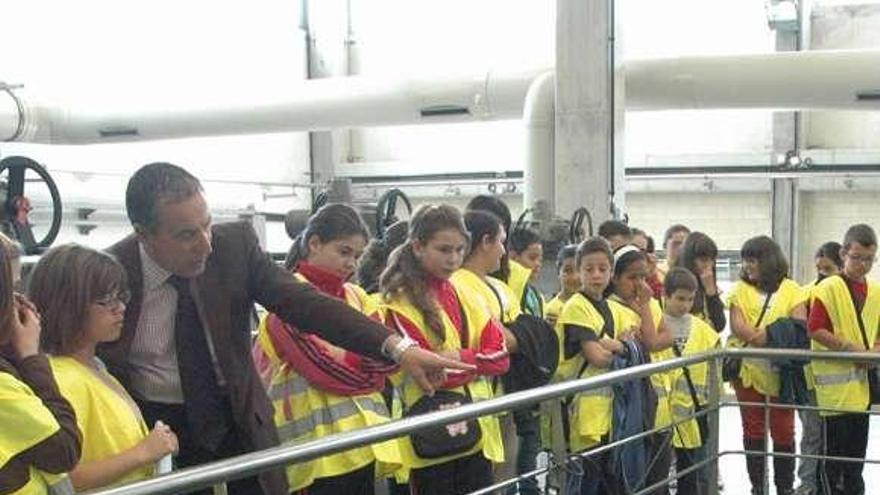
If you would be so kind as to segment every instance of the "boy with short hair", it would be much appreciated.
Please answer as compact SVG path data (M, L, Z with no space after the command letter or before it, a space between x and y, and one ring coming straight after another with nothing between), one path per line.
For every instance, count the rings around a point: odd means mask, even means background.
M676 267L669 271L664 282L664 323L673 334L673 349L677 357L709 351L719 345L720 337L706 322L689 314L697 292L698 283L696 277L687 269ZM701 362L673 372L673 389L671 401L674 423L686 419L702 409L708 401L708 363ZM673 426L673 445L675 449L677 471L682 472L705 458L704 445L708 438L702 438L705 429L701 429L700 422L705 423L708 418L703 416ZM708 484L705 469L698 469L682 476L678 483L677 494L682 495L695 495L708 492Z
M873 229L865 224L858 224L849 228L845 235L841 252L844 263L843 273L826 278L814 288L808 325L813 351L862 352L878 352L878 327L880 323L880 285L867 279L877 252L877 238ZM814 360L811 364L816 383L816 394L819 407L834 409L820 411L824 424L827 455L863 459L866 453L869 430L869 417L864 413L870 406L870 398L868 372L876 371L862 363ZM862 462L826 461L820 469L820 487L826 482L833 492L857 495L865 493ZM839 482L844 490L838 492Z

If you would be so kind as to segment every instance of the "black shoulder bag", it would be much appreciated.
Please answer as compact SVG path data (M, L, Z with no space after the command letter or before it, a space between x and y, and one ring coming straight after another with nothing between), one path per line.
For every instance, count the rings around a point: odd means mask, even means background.
M413 449L418 456L424 459L434 459L467 452L475 446L480 441L482 433L478 420L473 418L450 424L433 427L411 433L410 438ZM424 395L404 413L405 418L436 411L453 409L473 402L467 383L464 387L465 394L448 390L436 390L433 396ZM461 312L462 332L462 348L468 348L468 329L466 315L459 298L459 308Z
M722 364L722 379L726 382L732 382L739 378L742 362L742 358L728 357L724 357ZM772 292L767 294L765 301L758 319L755 325L755 328L759 328L769 306L773 294ZM748 347L748 343L746 343L744 347Z
M694 384L691 377L690 372L687 366L682 368L694 406L694 415L698 414L705 409L705 405L700 403ZM708 439L709 428L707 415L703 415L695 418L697 422L702 443L704 444ZM673 342L673 350L676 356L680 358L682 354L677 344Z
M843 279L844 283L848 290L856 315L863 343L867 351L871 351L872 347L868 341L863 320L861 314L864 304L858 304L856 297L846 279ZM880 381L878 381L877 370L875 366L871 366L866 369L868 379L870 404L876 404L880 403Z

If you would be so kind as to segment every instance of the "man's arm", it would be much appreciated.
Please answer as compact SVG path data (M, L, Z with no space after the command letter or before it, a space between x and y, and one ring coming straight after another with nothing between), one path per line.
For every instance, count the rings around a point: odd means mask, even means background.
M243 227L244 259L248 273L248 289L254 300L262 305L285 321L304 331L314 332L332 344L369 357L389 361L387 353L401 342L402 337L379 323L355 310L343 302L322 294L308 285L297 281L290 273L274 263L260 247L251 225ZM473 366L459 361L443 357L416 347L410 347L398 357L401 369L410 375L424 389L431 395L438 379L446 369L474 370Z

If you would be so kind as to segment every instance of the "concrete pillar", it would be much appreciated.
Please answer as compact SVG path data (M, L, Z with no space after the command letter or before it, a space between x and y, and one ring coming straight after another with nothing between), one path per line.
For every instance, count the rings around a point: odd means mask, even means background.
M578 207L587 206L597 224L614 216L621 216L624 208L623 131L624 85L617 25L614 13L614 0L557 0L555 155L555 204L552 209L558 216L567 217Z
M307 0L303 2L302 28L307 37L308 79L314 79L350 75L350 48L354 42L351 28L349 0ZM335 164L341 161L348 148L348 130L309 132L311 167L311 183L327 183L335 178ZM313 195L318 191L313 189Z
M800 264L798 247L800 222L799 209L799 197L798 178L781 178L771 180L771 235L780 246L790 264L790 272L792 276L797 276ZM778 157L784 157L788 153L799 153L803 132L802 112L774 112L773 117L772 133L773 151L772 165L777 165ZM798 17L795 25L782 23L776 25L776 51L798 51L802 49L805 42L803 38L804 25L809 23L809 19L803 16L804 2L798 4ZM775 26L771 21L771 27Z

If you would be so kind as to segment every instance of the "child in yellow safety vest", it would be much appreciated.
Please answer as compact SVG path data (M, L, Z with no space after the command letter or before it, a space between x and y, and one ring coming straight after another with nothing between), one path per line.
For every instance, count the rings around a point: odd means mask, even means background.
M608 292L610 301L618 303L619 313L617 324L625 331L636 331L635 335L651 354L651 360L655 362L671 358L675 355L670 347L671 335L663 323L662 310L659 303L653 296L653 292L647 283L648 267L646 254L635 246L627 244L617 249L614 254L614 272ZM672 455L670 440L671 433L667 430L662 430L647 438L650 468L647 474L646 485L651 485L666 478L668 474ZM657 399L654 428L666 428L670 426L672 419L670 404L672 389L672 379L671 372L654 373L650 380Z
M673 370L670 374L672 386L672 394L669 402L672 414L672 443L674 447L677 471L684 471L705 458L705 443L708 439L702 437L705 427L701 428L700 423L705 425L708 418L694 419L693 416L705 406L708 398L709 376L708 364L704 362L688 366L687 373L682 369ZM720 337L708 323L690 313L698 288L697 278L687 269L676 267L668 271L664 284L664 324L673 337L672 350L676 356L686 356L711 350L719 345ZM677 482L677 493L681 495L699 495L708 492L708 480L705 469L701 468L684 475Z
M83 437L81 460L69 474L75 489L83 491L120 485L156 476L156 462L178 451L178 439L170 426L157 421L150 430L138 405L95 355L97 345L119 340L128 296L125 269L111 255L73 243L54 247L44 254L32 271L29 294L43 318L41 345L51 356L50 361L61 392L74 408L78 425Z
M842 275L827 277L814 288L808 325L813 351L860 352L880 352L880 285L866 278L875 260L877 251L877 238L873 229L864 223L849 228L845 235L841 254L844 264ZM862 473L869 435L869 417L866 413L872 402L868 373L877 372L874 368L863 363L814 359L811 364L815 382L817 399L824 425L826 454L831 457L856 459L856 462L826 460L819 472L822 487L832 487L833 493L866 494Z
M395 371L395 367L337 347L314 335L285 323L271 313L261 321L254 354L259 369L268 382L268 393L275 407L274 419L280 439L284 443L304 442L388 422L390 415L382 394L388 375ZM297 278L329 296L341 299L365 314L378 318L378 308L361 288L347 281L354 272L368 239L368 231L357 211L344 204L327 204L310 217L304 231L296 238L286 261L286 266ZM375 480L391 475L403 465L397 440L390 440L329 455L286 467L290 492L306 495L373 494Z
M644 282L645 258L635 247L616 257L611 252L609 244L603 238L590 238L579 244L576 261L583 288L567 301L556 325L565 336L563 361L560 374L563 379L589 378L606 373L615 356L626 351L621 339L638 336L650 350L660 343L650 307L651 291ZM582 452L597 448L607 443L611 432L613 394L611 386L576 394L569 408L569 446L572 452ZM607 467L608 451L604 453L584 458L583 465L584 473L580 489L581 493L594 493L601 487L613 493L622 488L621 480L614 478ZM617 301L604 297L612 279L613 266L621 269L613 276L627 304L632 304L632 309ZM633 312L638 319L636 323L626 312Z
M800 286L788 277L788 263L778 244L767 236L757 236L746 241L741 250L743 265L741 278L730 291L729 302L732 335L727 345L763 347L767 345L769 327L778 320L785 318L805 321L807 295ZM740 405L743 431L744 450L764 452L767 446L765 442L765 418L769 415L769 430L775 453L794 454L794 413L792 409L771 408L768 415L763 407L752 405ZM738 377L732 382L739 403L752 403L777 402L780 391L780 373L765 359L743 359ZM795 458L782 455L773 457L773 475L777 493L789 493L793 490ZM746 467L753 490L762 493L765 482L765 455L749 453L746 457Z
M831 276L838 275L843 269L843 262L840 254L842 247L840 243L830 240L819 247L814 256L814 260L817 277L802 288L808 294L807 311L809 312L815 289L821 281ZM822 451L823 438L821 417L818 411L810 409L798 409L798 416L802 424L800 444L800 454L805 455L820 455ZM801 483L795 493L818 493L818 460L814 458L801 458L796 472ZM812 366L806 365L805 371L810 406L817 406L815 394L815 380L812 374Z
M380 281L383 298L382 306L386 323L418 346L475 366L475 370L432 377L439 390L430 399L412 379L404 379L400 386L404 416L453 407L471 401L484 400L493 397L488 377L500 375L508 371L509 361L503 328L487 311L482 298L465 297L450 283L450 277L461 267L468 245L468 235L460 211L449 205L425 205L416 211L410 221L409 239L394 252ZM409 481L412 492L417 495L466 494L493 484L492 463L502 463L505 458L497 417L485 416L475 421L466 421L401 438L400 446L404 466L410 469Z
M562 247L557 255L556 266L560 290L545 306L545 317L551 325L555 325L565 303L570 297L580 290L581 284L579 275L576 264L576 259L577 245L572 244Z
M81 438L73 408L69 402L60 394L47 357L39 352L40 319L31 303L13 292L14 273L11 261L14 256L15 246L6 236L0 233L0 426L0 493L16 495L44 495L50 493L73 493L72 483L64 474L77 464L81 451Z

